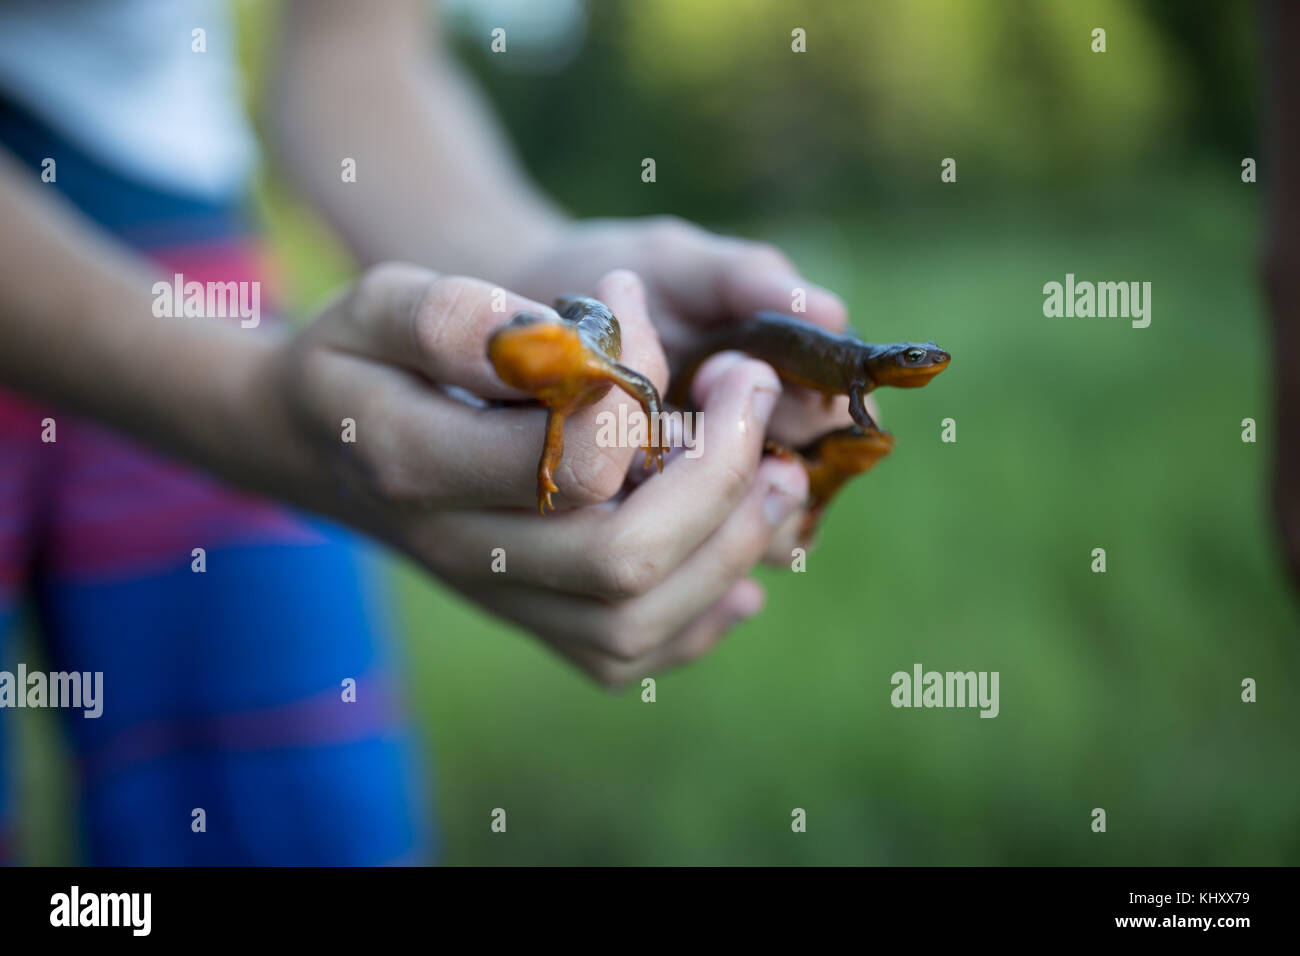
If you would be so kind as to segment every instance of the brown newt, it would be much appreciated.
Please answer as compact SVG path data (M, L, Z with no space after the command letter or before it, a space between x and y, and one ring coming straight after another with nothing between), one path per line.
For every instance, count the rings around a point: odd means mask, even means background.
M490 337L487 356L504 383L532 394L548 408L545 440L538 468L538 507L542 515L553 506L551 495L559 490L553 476L563 454L563 424L568 415L599 400L615 385L637 400L650 422L655 422L662 410L659 392L645 376L620 364L622 348L618 318L602 303L587 296L564 296L554 302L559 320L528 313L518 313ZM664 447L652 444L645 447L645 466L655 463L661 472ZM649 435L659 434L657 429L649 428Z
M865 406L864 397L879 386L914 388L924 386L950 364L950 354L933 342L880 345L862 342L854 337L832 333L794 317L765 310L746 321L718 328L689 358L683 373L674 378L668 399L675 404L684 404L692 377L705 358L721 350L740 350L771 365L783 380L824 394L827 403L841 393L849 396L849 412L855 424L828 432L797 452L769 442L767 450L801 461L810 476L810 507L800 532L803 539L811 536L827 504L849 479L870 469L893 449L895 438L875 424Z
M864 396L881 385L902 388L922 387L947 367L951 356L934 342L881 345L866 343L853 337L832 333L792 316L764 310L746 321L719 327L690 358L683 373L675 377L669 391L669 402L683 406L687 401L689 385L696 369L711 354L726 350L740 350L771 365L784 381L820 392L829 399L835 395L847 394L851 418L866 432L876 427L865 407Z
M769 450L801 461L810 476L810 511L804 526L804 537L813 530L825 506L849 479L868 470L893 449L894 437L876 426L865 407L864 396L879 386L909 388L924 386L948 365L951 356L933 342L877 345L829 332L798 319L775 312L760 312L748 321L717 329L694 354L670 391L670 399L682 405L693 375L705 358L718 351L736 349L769 363L784 380L820 392L828 398L847 393L854 425L829 432L798 451L769 444ZM490 338L487 353L498 375L505 383L535 395L549 410L544 446L538 469L538 501L541 514L553 507L554 473L563 453L563 422L569 414L600 399L615 384L639 401L646 416L658 416L662 407L657 390L644 376L620 364L621 342L618 320L600 301L579 295L557 299L558 320L520 312ZM646 447L646 467L653 461L662 471L663 446Z

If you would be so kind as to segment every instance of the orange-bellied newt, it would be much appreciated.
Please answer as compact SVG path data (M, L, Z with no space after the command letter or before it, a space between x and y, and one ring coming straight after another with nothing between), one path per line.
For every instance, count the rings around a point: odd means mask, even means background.
M864 396L879 386L910 388L923 386L947 367L951 356L933 342L876 345L826 331L796 318L772 312L760 312L747 321L719 327L702 342L675 379L668 397L676 404L685 404L690 380L704 359L720 350L741 350L771 365L782 379L830 397L846 393L855 425L831 431L798 451L770 445L768 449L802 461L810 476L810 512L803 531L809 534L827 503L848 479L869 469L892 450L895 438L877 427L865 408ZM549 410L546 437L538 471L539 509L544 515L557 488L552 477L563 450L563 421L570 413L599 399L615 384L639 401L648 418L662 411L658 392L645 377L619 364L621 341L617 319L604 304L588 297L572 296L557 300L558 322L527 313L518 314L492 336L487 352L502 381L535 395ZM648 446L646 465L654 461L662 471L662 447Z
M554 472L563 454L563 423L569 414L602 398L616 384L639 402L649 421L657 421L662 408L658 391L645 376L620 364L622 348L619 322L605 304L585 296L564 296L554 302L559 321L530 313L519 313L489 338L488 356L499 377L508 385L531 393L548 408L546 435L538 470L538 504L541 515L553 507L551 495L559 490L554 481ZM663 446L646 445L646 468L653 462L662 470Z
M800 538L809 539L815 530L826 506L849 479L866 472L891 452L895 442L894 436L874 426L868 430L854 424L825 433L798 451L769 441L765 450L784 458L797 460L804 466L809 478L809 501L805 518L800 530Z
M876 427L865 407L864 396L881 385L902 388L922 387L947 367L951 355L933 342L880 345L862 342L854 337L832 333L792 316L764 311L746 321L717 327L692 354L683 373L675 377L668 398L675 404L684 404L695 369L712 353L731 349L742 351L771 365L783 380L830 396L848 394L850 417L866 431Z

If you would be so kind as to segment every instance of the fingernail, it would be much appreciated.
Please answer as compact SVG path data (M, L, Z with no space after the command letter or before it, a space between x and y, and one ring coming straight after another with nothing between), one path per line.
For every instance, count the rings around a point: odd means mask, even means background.
M780 393L768 388L760 387L755 389L752 399L752 407L756 417L762 425L766 426L769 422Z
M735 351L729 351L713 355L703 364L690 385L692 396L699 406L706 405L716 386L726 371L745 360L745 354Z
M755 618L762 610L765 602L761 591L754 600L744 603L737 611L736 621L741 622Z
M802 496L796 494L779 482L775 482L769 486L765 495L762 506L764 518L768 523L774 526L779 525L802 504Z

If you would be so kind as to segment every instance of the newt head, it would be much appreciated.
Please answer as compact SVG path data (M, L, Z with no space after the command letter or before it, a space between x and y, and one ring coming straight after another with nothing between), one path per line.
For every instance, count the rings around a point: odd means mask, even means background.
M529 313L518 313L490 337L488 344L488 357L497 374L506 384L545 399L554 391L564 390L566 385L587 378L585 374L589 364L589 353L573 324Z
M878 385L905 388L922 387L946 368L950 361L950 354L932 341L924 343L899 343L879 348L865 360L866 371L872 382Z

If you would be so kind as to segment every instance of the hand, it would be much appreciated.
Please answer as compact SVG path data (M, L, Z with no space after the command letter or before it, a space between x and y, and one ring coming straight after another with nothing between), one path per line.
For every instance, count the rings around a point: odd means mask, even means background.
M661 474L625 494L624 478L638 448L602 448L595 441L597 415L633 401L618 390L570 417L564 459L557 475L561 505L589 505L540 518L535 512L536 470L546 415L539 407L486 407L444 393L452 385L488 398L521 398L499 382L485 357L488 336L516 311L548 312L541 304L507 294L504 312L491 311L493 286L476 280L442 277L405 265L372 269L355 288L276 354L268 377L270 406L284 405L292 434L308 437L315 474L334 475L347 494L316 494L340 517L385 539L484 607L522 625L599 681L610 685L694 658L711 648L734 623L759 611L763 592L747 575L765 550L781 539L792 543L808 483L801 466L761 457L763 438L781 387L770 367L733 353L717 356L702 368L693 389L702 414L703 456L674 456ZM663 389L668 369L647 314L640 280L628 272L615 272L596 282L593 291L621 317L625 360ZM341 422L354 419L356 443L341 441Z
M588 290L598 275L612 268L629 268L643 278L651 317L672 369L676 369L696 344L702 332L723 323L741 321L762 308L791 313L795 288L806 290L806 310L799 317L830 331L843 332L847 325L847 309L836 295L803 279L788 258L776 247L763 243L716 235L675 217L665 216L633 220L593 220L560 226L535 256L513 277L512 286L547 302L563 293ZM821 396L797 387L787 387L774 415L770 437L783 444L800 446L832 429L850 424L846 397L837 397L828 409ZM869 401L871 414L878 415L878 409Z

